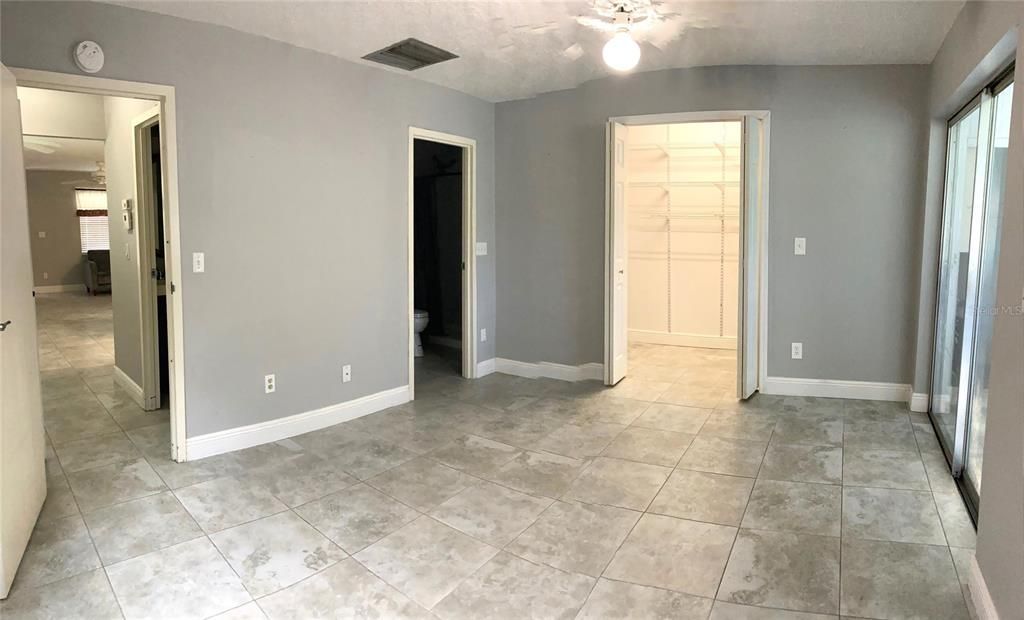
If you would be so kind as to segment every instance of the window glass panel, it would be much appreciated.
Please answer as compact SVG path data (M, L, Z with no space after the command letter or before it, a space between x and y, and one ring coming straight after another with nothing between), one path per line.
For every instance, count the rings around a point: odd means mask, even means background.
M980 493L981 479L981 467L986 424L992 337L994 320L999 311L996 305L996 276L1000 242L999 233L1007 171L1006 167L1009 141L1013 88L1012 84L996 95L993 117L993 131L991 143L985 207L983 240L981 253L978 303L976 308L977 320L973 365L971 397L965 472L976 492Z
M960 363L964 342L964 320L967 303L967 281L970 239L981 113L981 107L977 106L949 128L946 181L937 301L936 335L934 351L931 402L933 420L948 450L954 445L956 417L959 397Z

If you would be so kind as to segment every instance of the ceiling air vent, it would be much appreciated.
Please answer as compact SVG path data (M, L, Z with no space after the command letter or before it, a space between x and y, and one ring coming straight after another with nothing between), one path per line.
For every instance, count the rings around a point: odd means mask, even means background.
M456 58L457 55L414 38L408 38L364 56L363 59L410 71Z

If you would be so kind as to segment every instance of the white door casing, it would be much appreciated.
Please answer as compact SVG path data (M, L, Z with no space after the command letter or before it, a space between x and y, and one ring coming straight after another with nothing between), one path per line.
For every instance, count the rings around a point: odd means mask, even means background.
M618 123L610 123L608 128L609 190L606 226L610 251L606 263L606 284L610 289L607 298L608 333L606 339L605 385L615 385L626 376L628 364L628 330L627 313L628 309L627 268L628 263L627 244L628 233L626 224L627 154L628 126Z
M36 323L32 275L20 110L15 76L0 64L2 87L0 106L2 113L2 163L0 167L0 290L0 321L5 324L0 336L0 598L6 598L46 496L45 451L37 346Z
M739 308L737 338L737 363L738 367L737 396L741 399L749 398L758 387L760 361L759 350L759 294L761 286L760 251L763 202L766 181L764 121L748 114L743 119L742 167L742 201L740 223L740 247Z

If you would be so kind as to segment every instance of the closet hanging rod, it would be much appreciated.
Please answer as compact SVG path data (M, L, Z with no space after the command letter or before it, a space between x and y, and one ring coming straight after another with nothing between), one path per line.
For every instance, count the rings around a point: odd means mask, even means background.
M642 213L636 214L643 216L653 218L678 219L738 219L738 214L686 214L665 212L659 213Z
M726 151L740 151L743 147L739 144L729 144L718 142L710 143L669 143L637 143L629 145L629 149L642 150L708 150L714 148L723 153Z
M701 205L695 204L683 205L675 204L670 210L668 205L664 203L635 203L627 205L630 210L648 210L681 212L698 211L708 211L716 214L722 211L721 205ZM730 208L725 212L739 214L739 208Z
M670 181L658 180L635 180L630 182L630 188L718 188L722 190L726 188L739 188L739 180L674 180Z

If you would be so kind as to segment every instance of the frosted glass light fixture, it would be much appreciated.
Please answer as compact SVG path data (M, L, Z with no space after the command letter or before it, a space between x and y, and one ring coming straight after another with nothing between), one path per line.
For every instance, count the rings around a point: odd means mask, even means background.
M605 63L614 70L622 72L630 71L637 66L641 55L641 50L638 44L632 37L628 29L623 28L617 31L612 38L605 45L602 53Z

